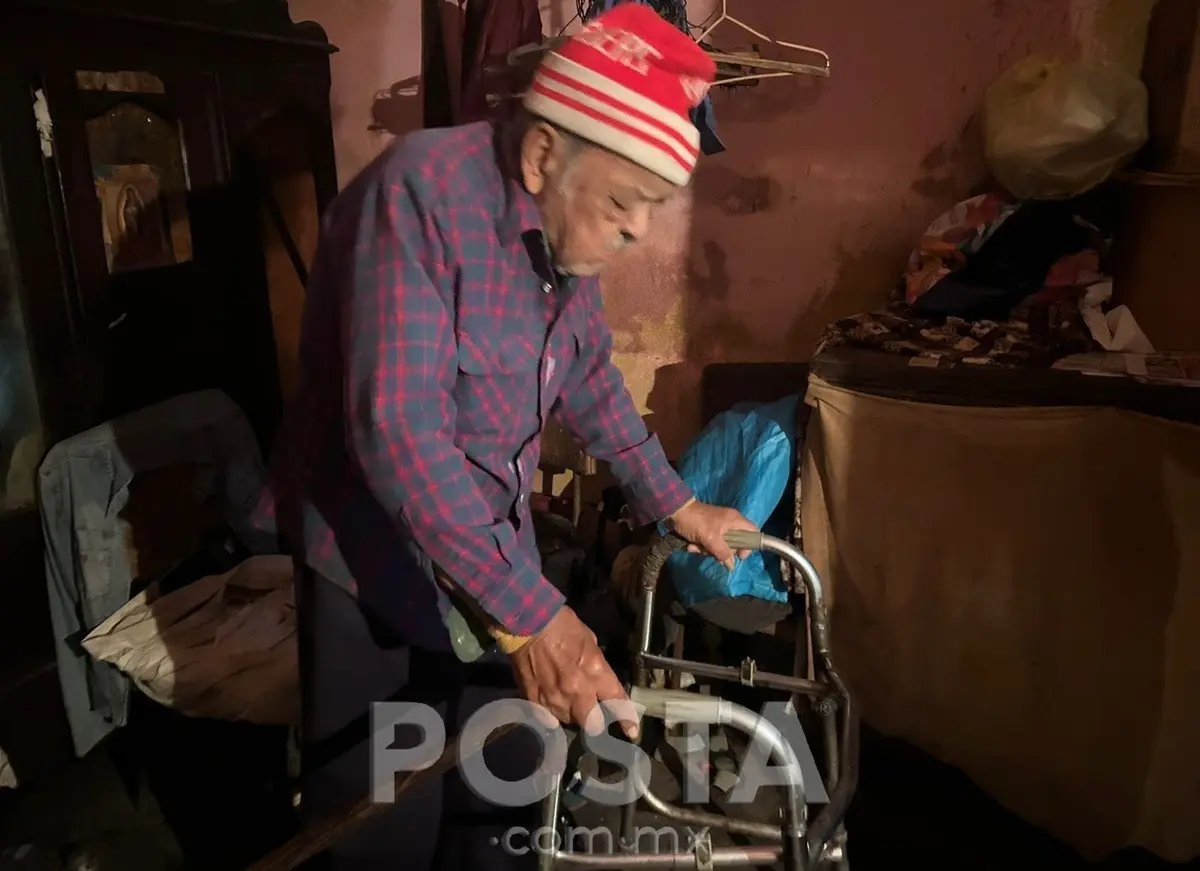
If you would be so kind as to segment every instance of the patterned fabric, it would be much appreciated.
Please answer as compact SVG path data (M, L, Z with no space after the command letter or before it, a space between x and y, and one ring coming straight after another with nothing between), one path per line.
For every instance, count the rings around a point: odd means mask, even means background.
M1079 303L1087 287L1106 278L1100 263L1107 243L1098 229L1094 234L1096 246L1061 255L1039 279L1042 289L1028 296L1013 308L1007 320L969 320L959 317L918 314L919 300L943 279L964 267L1017 211L1022 204L1005 192L992 192L966 199L938 217L927 229L910 255L903 281L886 308L842 319L826 326L816 352L835 347L860 347L950 364L969 363L989 365L1048 367L1062 357L1097 349L1080 311Z
M1021 202L1004 192L991 192L962 201L940 216L928 227L910 256L904 281L904 301L912 304L944 278L962 267L993 237L1000 228L1021 206ZM1085 287L1107 279L1101 266L1101 249L1107 250L1107 241L1098 229L1094 228L1096 247L1063 254L1050 268L1044 277L1044 287Z
M353 590L414 643L443 642L428 637L436 606L445 617L449 605L432 578L435 563L493 620L515 635L535 634L550 620L563 597L541 574L528 502L540 453L539 433L551 412L600 460L607 461L645 523L681 508L691 494L668 464L657 439L649 435L610 357L612 340L604 318L598 280L555 277L534 202L508 171L507 137L485 122L461 127L417 132L395 144L349 185L329 209L310 283L301 341L301 385L272 460L272 494L261 508L266 520L278 506L280 528L291 543L300 542L313 569Z
M941 279L963 265L970 256L977 252L990 237L1019 206L1019 202L1004 192L991 192L964 200L940 216L928 227L910 256L905 281L905 301L911 304Z
M1017 307L1008 321L969 321L954 317L926 318L915 315L905 303L893 302L884 309L841 319L826 327L815 354L834 347L856 347L948 363L964 363L1016 367L1048 367L1062 357L1093 350L1097 347L1082 319L1077 288L1065 288L1034 295Z

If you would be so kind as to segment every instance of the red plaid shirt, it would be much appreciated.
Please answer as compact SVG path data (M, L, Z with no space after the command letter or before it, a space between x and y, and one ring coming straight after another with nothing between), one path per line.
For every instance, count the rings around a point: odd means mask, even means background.
M591 455L609 464L642 522L672 515L691 495L643 423L611 358L611 344L597 279L558 278L550 263L535 202L505 170L504 138L488 122L412 134L396 143L347 187L328 210L307 293L301 344L301 383L272 458L272 497L262 505L264 517L278 512L284 538L301 547L313 569L375 601L381 616L420 636L447 606L431 575L431 563L440 566L488 615L514 635L540 631L561 605L561 595L541 574L529 508L543 425L550 413L579 438Z

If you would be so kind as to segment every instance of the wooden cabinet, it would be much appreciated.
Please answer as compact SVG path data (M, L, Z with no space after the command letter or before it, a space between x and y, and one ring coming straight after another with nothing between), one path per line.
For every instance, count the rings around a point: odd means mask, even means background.
M288 239L288 215L274 198L282 174L303 173L309 213L318 214L337 192L329 104L329 43L318 25L292 23L285 0L77 0L10 0L0 12L0 219L0 712L0 747L22 775L37 766L28 731L62 713L15 709L15 699L56 697L29 687L55 681L35 497L37 467L46 448L72 433L176 394L209 387L222 388L243 408L266 448L280 414L281 398L266 241Z

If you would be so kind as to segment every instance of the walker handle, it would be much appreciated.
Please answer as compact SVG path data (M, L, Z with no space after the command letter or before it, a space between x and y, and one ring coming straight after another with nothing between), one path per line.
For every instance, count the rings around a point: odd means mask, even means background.
M764 534L759 530L730 530L725 534L724 541L733 550L746 550L757 551L762 549Z

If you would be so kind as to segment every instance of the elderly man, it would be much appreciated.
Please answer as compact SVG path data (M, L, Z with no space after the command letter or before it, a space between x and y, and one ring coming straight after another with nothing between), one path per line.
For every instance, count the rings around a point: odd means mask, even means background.
M329 745L309 753L305 806L324 808L368 791L365 749L340 734L374 702L394 697L405 681L416 697L433 699L456 721L482 700L456 661L473 658L452 617L464 615L500 648L483 658L508 658L518 691L564 722L583 722L600 702L626 697L593 636L540 571L528 503L539 454L539 433L551 413L612 468L642 522L666 520L699 550L732 565L725 532L753 526L734 510L697 503L645 428L613 362L597 276L616 255L648 233L656 209L686 185L698 156L698 134L688 117L714 77L714 65L695 43L641 4L617 5L543 59L514 123L423 131L401 139L352 182L330 208L310 283L303 330L301 389L276 451L273 482L281 527L320 577L299 602L313 648L306 663L306 742ZM367 846L348 847L338 868L394 859L407 868L429 867L431 859L411 843L438 830L437 797L415 804ZM452 814L443 821L439 865L485 868L517 857L497 846L505 829L486 828L476 808L466 822ZM536 746L500 754L525 775L538 758Z

